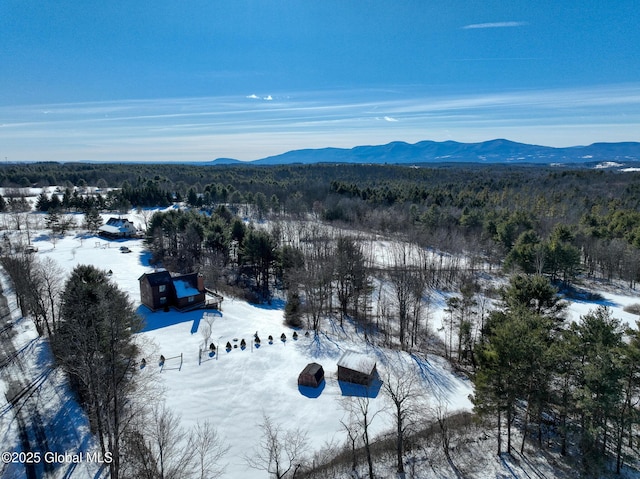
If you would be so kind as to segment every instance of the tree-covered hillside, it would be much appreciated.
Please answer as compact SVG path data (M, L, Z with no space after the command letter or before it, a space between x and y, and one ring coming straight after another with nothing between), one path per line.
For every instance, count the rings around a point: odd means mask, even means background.
M625 279L633 286L640 272L640 173L599 169L466 164L424 168L384 165L317 164L264 167L244 165L234 166L206 166L162 164L80 164L35 163L0 166L0 184L6 188L0 208L11 211L20 209L21 188L32 186L61 186L60 194L41 199L38 210L92 211L97 210L126 211L129 207L165 206L174 201L185 201L191 206L212 210L224 203L234 212L253 210L260 217L312 217L364 230L403 234L421 244L451 252L467 252L497 264L506 259L506 266L520 270L545 272L565 280L581 268L590 275Z

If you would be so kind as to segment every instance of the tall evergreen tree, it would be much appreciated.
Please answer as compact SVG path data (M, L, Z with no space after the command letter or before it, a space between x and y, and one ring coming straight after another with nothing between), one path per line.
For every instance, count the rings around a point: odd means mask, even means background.
M507 431L507 452L511 453L512 441L512 426L515 418L517 402L521 398L529 404L533 401L540 402L544 400L544 391L548 390L547 362L550 339L553 323L549 319L523 308L500 312L495 312L490 315L487 326L490 331L485 337L477 353L478 361L478 372L476 378L476 390L475 403L479 413L494 413L497 417L500 432L503 417ZM526 409L525 423L529 420L530 410ZM501 442L499 438L497 453L501 453Z
M549 279L541 275L526 275L520 274L512 277L508 286L502 290L502 299L504 306L508 309L523 307L541 315L552 317L560 319L567 305L557 294L557 289L550 283Z
M614 414L623 400L621 381L625 375L621 360L621 354L623 346L623 329L619 320L612 317L610 310L604 307L599 307L583 316L575 328L580 354L580 365L576 371L575 388L573 392L573 398L581 427L581 439L580 444L585 473L590 474L596 473L607 453L611 434L611 423Z
M269 280L272 268L277 258L275 239L268 232L252 229L250 229L244 238L241 250L241 260L251 271L257 287L264 299L268 299L270 295L269 284Z
M482 339L477 348L478 369L476 377L476 391L475 402L476 408L481 414L497 416L499 431L504 417L507 430L507 452L511 452L511 429L516 412L517 400L524 400L527 406L524 415L525 432L521 447L523 451L527 426L532 419L538 421L540 441L541 435L540 426L544 412L551 400L551 387L554 363L552 353L562 322L562 312L565 306L547 279L539 275L530 276L518 275L513 277L510 285L502 291L503 309L490 314L483 331ZM499 432L498 452L501 453L501 436Z
M103 220L96 208L90 208L86 213L84 219L84 226L88 231L92 233L96 233L103 224Z
M91 266L80 265L73 270L63 292L60 321L51 342L58 362L68 374L95 431L103 454L109 453L114 457L109 466L110 478L115 479L119 477L122 440L126 434L130 419L135 412L132 408L136 382L136 361L138 350L132 335L140 330L141 320L124 292L120 291L109 279L106 272Z

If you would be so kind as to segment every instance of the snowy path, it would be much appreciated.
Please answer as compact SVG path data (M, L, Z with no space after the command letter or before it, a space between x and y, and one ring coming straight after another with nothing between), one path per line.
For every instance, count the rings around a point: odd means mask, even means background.
M3 399L0 403L0 451L14 453L32 453L33 462L0 463L0 477L33 479L41 477L73 477L102 477L96 464L67 464L50 459L52 453L73 453L90 451L93 443L85 417L66 385L64 375L54 368L48 343L39 337L32 322L21 317L19 310L2 292L0 296L0 389L3 393Z

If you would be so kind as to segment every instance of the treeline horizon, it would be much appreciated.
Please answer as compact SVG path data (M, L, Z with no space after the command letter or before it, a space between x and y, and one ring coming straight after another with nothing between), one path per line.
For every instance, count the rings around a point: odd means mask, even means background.
M640 275L640 173L578 167L560 167L464 164L421 168L391 165L324 164L264 166L218 166L163 164L65 164L37 163L0 165L0 182L9 201L0 201L3 211L21 207L20 188L54 186L60 188L60 201L52 196L38 202L38 211L48 212L52 208L64 211L125 211L129 208L167 206L173 202L182 202L199 209L212 210L222 204L257 212L258 218L313 218L359 230L406 235L422 246L480 257L491 263L526 272L550 272L563 278L582 272L607 279L625 279L633 288Z

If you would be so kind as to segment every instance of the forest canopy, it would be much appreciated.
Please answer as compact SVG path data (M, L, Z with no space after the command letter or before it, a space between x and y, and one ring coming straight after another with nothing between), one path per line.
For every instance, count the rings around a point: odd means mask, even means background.
M519 271L545 273L556 279L568 280L580 270L609 279L622 278L634 285L640 273L640 173L573 166L488 165L476 164L425 166L330 164L268 166L233 165L27 163L0 165L0 184L5 188L0 209L12 211L23 208L21 189L37 186L56 186L60 194L40 197L36 208L42 211L122 211L181 202L198 209L213 211L223 204L227 209L226 218L221 218L209 241L228 243L229 235L221 228L233 215L251 210L257 218L280 217L314 218L364 230L406 235L422 245L454 253L466 252Z

